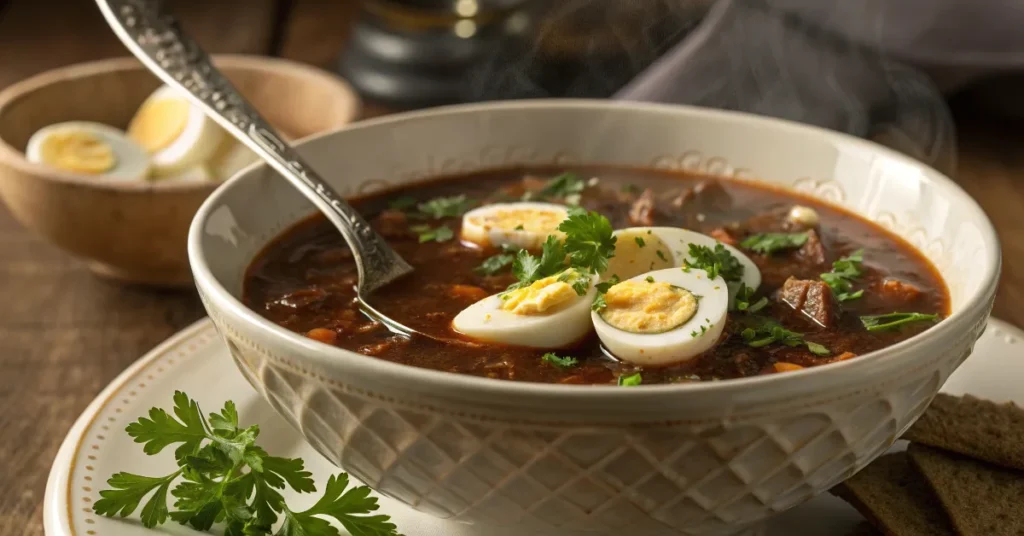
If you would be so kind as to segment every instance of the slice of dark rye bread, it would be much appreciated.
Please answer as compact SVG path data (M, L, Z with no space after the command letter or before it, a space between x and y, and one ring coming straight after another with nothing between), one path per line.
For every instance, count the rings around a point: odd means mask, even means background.
M884 534L890 536L955 536L948 518L927 483L912 466L906 452L897 452L882 456L849 479L831 490L835 494L852 505L879 530Z
M928 482L958 533L963 536L1024 536L1024 473L1000 467L980 461L926 446L912 443L907 452L912 463Z
M907 440L958 453L1006 467L1024 470L1024 409L1012 403L999 404L969 395L958 397L939 393L923 415L901 438Z

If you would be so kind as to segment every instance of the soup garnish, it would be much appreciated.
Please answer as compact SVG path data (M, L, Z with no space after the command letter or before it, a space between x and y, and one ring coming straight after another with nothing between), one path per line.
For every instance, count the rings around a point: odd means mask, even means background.
M934 267L906 242L856 215L801 195L764 185L658 171L611 168L501 170L432 181L354 201L375 227L417 270L374 295L374 307L421 332L465 339L465 344L451 345L424 337L401 338L361 314L355 297L356 269L346 245L328 223L316 216L288 230L255 259L245 278L244 302L268 319L316 340L378 358L420 367L506 380L575 384L645 385L716 380L791 371L849 359L896 343L923 331L949 314L949 294Z

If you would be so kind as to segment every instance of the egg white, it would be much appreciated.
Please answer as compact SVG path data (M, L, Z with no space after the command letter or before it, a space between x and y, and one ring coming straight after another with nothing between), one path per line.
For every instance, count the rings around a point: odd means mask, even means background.
M113 168L95 176L122 181L140 181L146 179L150 172L150 159L145 150L119 129L100 123L80 121L70 121L51 125L38 130L29 140L26 147L26 157L30 162L49 165L43 161L42 148L47 139L58 134L76 132L87 134L98 138L112 150L115 160Z
M140 112L149 104L165 99L184 101L187 105L187 115L184 128L180 134L164 146L153 151L150 156L155 173L164 175L171 174L205 163L217 152L226 133L198 106L187 100L177 89L167 86L163 86L150 95L140 108ZM137 112L132 122L139 120L141 114Z
M550 234L559 235L556 228L547 229L543 231L526 229L521 230L497 228L488 224L486 219L494 216L500 212L533 211L552 213L560 221L565 219L568 215L567 206L550 203L536 202L517 202L513 203L498 203L479 207L468 212L463 217L461 235L462 239L479 245L496 247L507 245L522 249L539 249Z
M592 311L591 318L594 328L603 345L618 359L640 366L661 366L686 361L710 349L718 342L725 325L729 302L728 288L721 276L710 279L705 271L696 269L685 272L680 268L674 267L638 275L629 280L640 281L650 277L656 282L664 282L686 289L692 294L701 296L697 303L696 313L688 320L676 328L660 333L635 333L621 330L607 323L598 311Z
M213 175L214 180L226 180L246 167L258 161L259 157L250 149L230 136L226 136L219 148L209 161L208 165Z
M477 302L460 312L453 320L452 325L455 330L475 340L487 342L544 349L564 348L580 341L591 331L590 309L596 293L596 275L587 293L573 298L553 311L539 315L520 315L501 309L502 299L500 294L492 295Z
M735 257L744 268L741 282L754 290L759 287L762 279L758 267L748 256L733 246L721 242L710 236L680 228L666 227L634 227L619 230L614 233L617 238L615 255L609 262L609 267L602 275L603 280L616 274L621 280L629 279L646 272L673 267L682 267L685 260L695 261L689 254L689 244L695 244L712 248L720 244ZM730 288L733 296L738 289L738 284L730 283ZM640 238L644 245L640 245L636 238Z

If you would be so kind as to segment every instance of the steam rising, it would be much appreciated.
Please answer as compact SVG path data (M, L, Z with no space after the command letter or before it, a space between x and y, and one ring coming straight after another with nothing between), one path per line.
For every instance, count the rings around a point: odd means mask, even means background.
M955 167L955 140L953 124L941 94L928 77L891 57L881 46L890 13L865 0L846 1L842 10L821 10L822 0L721 0L706 10L707 0L567 0L534 15L534 22L525 32L518 49L505 47L473 73L470 98L603 97L697 105L748 112L803 122L859 136L877 139L949 173ZM860 36L844 35L828 30L845 26L866 29Z

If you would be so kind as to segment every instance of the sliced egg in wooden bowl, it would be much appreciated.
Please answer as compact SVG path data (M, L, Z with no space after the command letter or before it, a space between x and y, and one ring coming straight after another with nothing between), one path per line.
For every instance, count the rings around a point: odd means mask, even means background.
M752 289L757 289L761 282L761 274L756 264L740 250L728 244L723 243L710 236L681 228L665 227L635 227L618 230L614 233L617 239L615 255L609 262L608 268L601 276L606 280L616 276L620 279L625 280L647 272L669 268L690 266L710 270L711 265L717 263L716 271L728 284L731 296L735 296L741 283Z
M117 129L100 123L80 121L71 121L54 124L39 130L27 142L25 154L28 161L75 173L93 176L98 178L122 181L137 181L146 179L150 171L149 157L143 148Z
M611 286L603 296L602 306L591 313L592 323L603 345L618 359L641 366L660 366L688 360L708 350L716 344L724 328L729 304L728 286L721 276L710 278L705 270L695 269L669 268L643 274Z
M148 151L156 174L163 175L172 173L204 163L216 153L223 139L227 135L199 106L192 103L178 90L167 86L162 86L150 95L142 104L129 124L127 131L129 136Z
M525 287L490 296L475 303L459 313L453 320L452 327L458 332L474 340L520 346L548 349L564 348L582 340L592 329L590 316L591 306L596 293L595 286L597 277L584 274L570 268L556 275L541 279Z
M562 237L558 227L568 216L568 208L563 205L539 202L516 202L514 203L497 203L484 206L472 210L463 215L461 236L463 240L483 246L499 247L503 245L512 246L523 249L539 249L548 237L552 235Z

